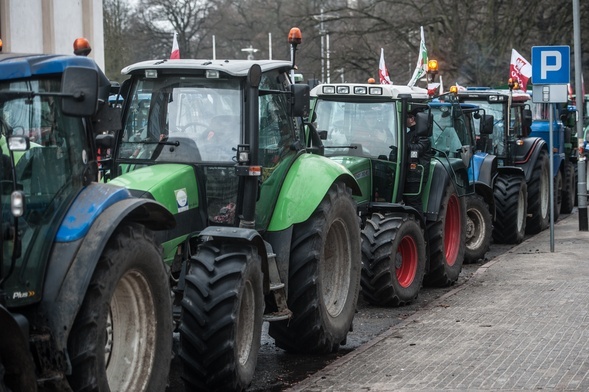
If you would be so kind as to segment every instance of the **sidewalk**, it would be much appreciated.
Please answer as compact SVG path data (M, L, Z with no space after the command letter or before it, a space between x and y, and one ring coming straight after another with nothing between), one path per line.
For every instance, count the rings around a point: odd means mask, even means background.
M482 266L470 280L437 300L433 307L418 312L370 342L332 363L309 378L293 386L289 391L491 391L571 390L589 391L589 232L579 232L577 209L572 213L556 223L554 229L554 253L550 252L550 229L546 230Z

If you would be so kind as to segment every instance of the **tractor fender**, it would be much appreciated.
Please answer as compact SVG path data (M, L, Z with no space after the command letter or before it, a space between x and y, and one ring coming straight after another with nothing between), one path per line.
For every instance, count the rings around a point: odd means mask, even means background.
M433 173L430 174L431 182L430 191L426 213L428 221L437 221L441 203L447 186L451 181L450 175L440 163L433 166Z
M481 153L477 152L473 157L473 164L469 168L469 179L473 180L476 183L483 183L491 186L494 178L492 177L496 174L498 165L497 156L485 153Z
M544 150L548 153L548 145L542 138L536 137L530 137L521 139L523 143L521 146L517 146L516 151L516 157L515 164L524 170L526 180L527 184L531 178L533 169L541 151Z
M311 154L303 154L298 157L291 167L283 183L268 229L270 231L279 231L284 230L295 224L306 221L317 208L333 183L342 182L351 189L353 195L360 196L361 191L357 181L348 169L336 162L322 156Z
M163 205L152 200L136 198L127 198L119 200L95 214L89 214L90 224L82 237L71 236L69 241L60 240L60 228L49 259L47 274L40 310L46 318L50 330L54 333L57 350L65 352L69 332L84 298L90 281L103 250L111 236L119 225L123 222L136 222L152 230L160 230L173 227L175 223L173 216ZM77 207L82 210L85 203L87 209L93 209L92 198L78 198L69 211L75 211Z
M253 229L219 226L208 226L201 231L198 235L199 238L204 239L208 238L228 240L251 244L257 249L258 253L261 257L262 263L262 272L264 277L263 281L265 293L269 291L268 257L268 253L272 251L271 248L267 248L267 245L261 235L257 230Z
M0 324L2 327L2 332L0 335L0 362L5 363L9 363L20 370L17 377L18 391L27 392L32 392L37 391L37 376L35 372L35 366L33 358L29 348L28 330L29 328L28 321L23 315L11 313L3 306L0 305Z
M487 204L489 206L489 210L494 220L495 217L495 206L494 191L492 186L488 183L478 181L480 182L475 182L475 194L482 196L484 200Z

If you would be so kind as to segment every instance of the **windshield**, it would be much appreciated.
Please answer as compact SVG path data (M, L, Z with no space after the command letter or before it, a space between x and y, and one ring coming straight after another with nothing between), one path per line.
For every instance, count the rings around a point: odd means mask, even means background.
M459 152L462 146L472 145L471 138L460 106L447 103L441 103L437 104L431 103L430 107L433 117L432 143L432 147L447 154Z
M396 127L396 112L394 102L341 102L322 100L318 100L315 109L318 132L327 132L327 137L324 141L326 156L345 155L363 156L376 158L384 156L388 157L391 151L391 147L396 147L398 142L394 131Z
M0 101L0 123L2 131L0 145L3 160L2 181L2 222L5 234L17 227L21 243L20 252L14 253L14 240L12 236L3 238L3 270L5 274L10 269L11 259L15 256L15 268L5 286L9 294L9 299L16 299L40 293L43 274L40 270L47 259L51 243L69 204L82 186L83 171L87 160L88 147L82 119L64 116L61 111L61 101L54 96L36 96L32 98L22 98L5 101ZM51 79L0 83L0 91L9 90L43 92L60 92L60 79ZM16 190L23 190L25 197L25 214L16 220L11 214L10 203L10 195L16 186ZM14 135L29 137L31 147L26 151L9 153L6 138ZM29 272L25 277L22 273L25 269ZM13 295L10 291L22 293Z
M504 103L490 103L486 101L481 101L473 100L464 102L477 105L486 112L484 113L494 117L493 132L489 137L491 141L493 152L498 155L502 155L505 153L504 148ZM474 125L476 137L480 137L480 122L476 121L475 120ZM513 122L517 113L512 106L512 114L511 119L513 124Z
M156 79L140 79L130 95L130 102L124 122L124 130L117 158L122 159L135 159L191 163L200 162L232 162L235 156L241 133L241 92L238 80L229 80L209 79L198 77L171 77Z

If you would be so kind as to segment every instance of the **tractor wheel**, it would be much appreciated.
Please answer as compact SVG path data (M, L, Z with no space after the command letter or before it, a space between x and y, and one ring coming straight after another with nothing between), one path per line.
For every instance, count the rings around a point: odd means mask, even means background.
M11 391L5 382L5 369L0 357L0 392L11 392Z
M493 228L492 223L492 216L488 205L480 195L474 194L466 198L466 232L465 263L472 263L484 258L485 255L490 248L491 238Z
M182 312L180 330L180 357L183 364L183 378L186 391L243 390L252 382L260 346L264 308L263 283L260 254L252 246L216 241L209 241L200 246L196 255L191 258L189 269L186 276L186 285L182 302Z
M294 313L290 320L271 322L268 333L275 339L276 346L291 352L306 353L327 353L336 351L345 340L351 328L359 294L361 270L361 239L359 218L356 213L356 205L344 184L333 184L323 200L308 220L294 226L291 247L288 288L288 307Z
M532 171L532 175L527 187L528 191L528 196L527 200L528 206L528 216L526 226L526 233L531 234L536 234L546 229L549 225L549 208L550 204L549 197L550 193L549 160L547 152L543 149L540 153Z
M558 220L562 206L563 179L562 175L560 171L558 171L554 178L553 188L554 194L553 200L554 216L553 221L555 222Z
M446 187L440 207L437 221L432 222L427 224L427 239L429 243L429 270L426 274L424 280L424 284L430 286L442 287L451 285L458 279L464 260L466 227L466 208L464 198L459 198L451 182Z
M168 283L167 274L161 255L152 234L138 224L127 224L118 228L108 242L98 262L83 302L70 332L68 343L68 350L72 365L72 371L68 379L74 391L162 391L166 388L172 352L172 324L171 293Z
M385 215L376 212L367 221L362 233L362 257L363 265L361 282L364 297L369 303L379 306L398 306L410 303L417 297L422 285L425 271L426 259L426 248L423 230L411 216Z
M517 176L505 174L497 176L494 188L494 195L496 210L496 217L493 229L493 238L496 243L517 244L522 242L525 235L527 203L527 185L523 176Z
M564 214L570 214L575 206L577 190L577 183L575 170L575 166L570 160L564 160L564 176L563 180L562 203L560 212Z

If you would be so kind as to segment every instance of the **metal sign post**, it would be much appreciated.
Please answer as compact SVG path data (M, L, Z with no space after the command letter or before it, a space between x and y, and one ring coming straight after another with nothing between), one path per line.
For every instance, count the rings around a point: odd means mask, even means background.
M568 103L568 89L567 85L570 80L570 46L536 46L532 48L532 60L533 102L538 103ZM550 251L554 253L554 168L553 135L553 108L550 106L549 115L549 129L550 193Z

